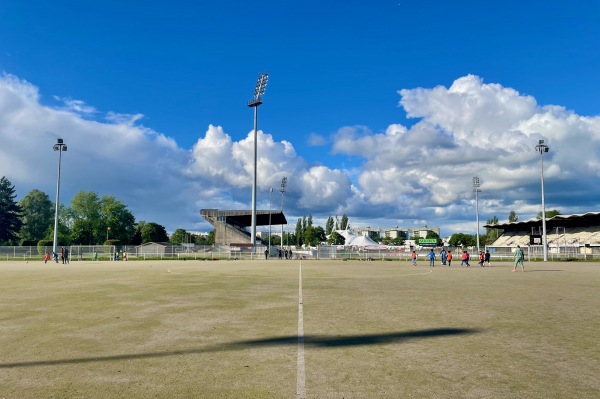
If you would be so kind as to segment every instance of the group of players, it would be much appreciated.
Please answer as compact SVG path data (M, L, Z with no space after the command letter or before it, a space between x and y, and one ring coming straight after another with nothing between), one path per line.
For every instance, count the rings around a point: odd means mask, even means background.
M524 272L524 254L519 245L514 254L514 266L512 272L516 271L519 264ZM478 264L482 267L486 265L491 268L491 256L489 250L479 252L479 260ZM446 252L443 248L440 253L441 265L451 267L453 256L451 251ZM470 267L469 261L470 259L470 255L467 250L463 250L460 267L467 266L465 267ZM430 263L430 267L434 267L435 265L436 256L432 248L431 251L426 255ZM417 253L413 249L412 254L412 261L414 266L417 266Z

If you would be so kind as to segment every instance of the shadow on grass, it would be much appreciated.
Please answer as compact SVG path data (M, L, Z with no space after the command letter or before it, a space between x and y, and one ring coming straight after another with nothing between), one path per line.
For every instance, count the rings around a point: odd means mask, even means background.
M405 342L410 340L430 338L445 336L472 334L482 332L477 329L442 328L413 331L390 333L342 336L307 335L303 337L293 336L287 336L253 340L240 341L194 349L132 354L127 354L108 356L95 356L83 358L64 359L0 363L0 369L9 368L63 365L114 361L129 360L166 357L234 350L241 350L264 346L288 346L297 345L299 341L303 341L305 347L328 348L354 346L376 345Z
M536 269L537 270L526 270L529 272L561 272L565 270L553 269L544 269L540 270Z

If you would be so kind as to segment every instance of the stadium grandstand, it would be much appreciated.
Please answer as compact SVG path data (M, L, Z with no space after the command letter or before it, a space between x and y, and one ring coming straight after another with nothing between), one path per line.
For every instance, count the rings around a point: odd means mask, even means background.
M546 230L549 253L559 255L576 255L588 253L593 254L600 250L600 212L590 212L585 214L557 215L546 220ZM484 228L497 230L501 233L490 247L499 251L503 248L515 248L518 244L522 247L529 247L534 254L542 250L541 242L543 226L541 218L532 220L492 224L485 224Z
M252 224L252 213L248 210L231 210L203 209L199 211L202 216L215 227L215 245L228 245L251 244L251 233L247 230ZM281 225L287 224L287 221L282 211L256 210L256 226ZM263 244L258 236L257 243Z

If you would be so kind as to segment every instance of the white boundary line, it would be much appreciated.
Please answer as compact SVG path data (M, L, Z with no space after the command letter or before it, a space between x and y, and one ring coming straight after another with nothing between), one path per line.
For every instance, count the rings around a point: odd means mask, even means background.
M302 264L300 260L299 271L299 286L298 319L298 351L297 374L297 399L306 399L305 371L304 348L304 339L303 316L303 308L302 285Z

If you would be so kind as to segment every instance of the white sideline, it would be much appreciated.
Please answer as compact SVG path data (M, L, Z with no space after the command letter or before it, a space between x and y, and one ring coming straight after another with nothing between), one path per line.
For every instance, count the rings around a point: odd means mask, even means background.
M304 350L304 340L303 317L302 281L302 264L300 260L299 271L299 292L298 315L298 352L297 375L297 399L306 399L305 371Z

